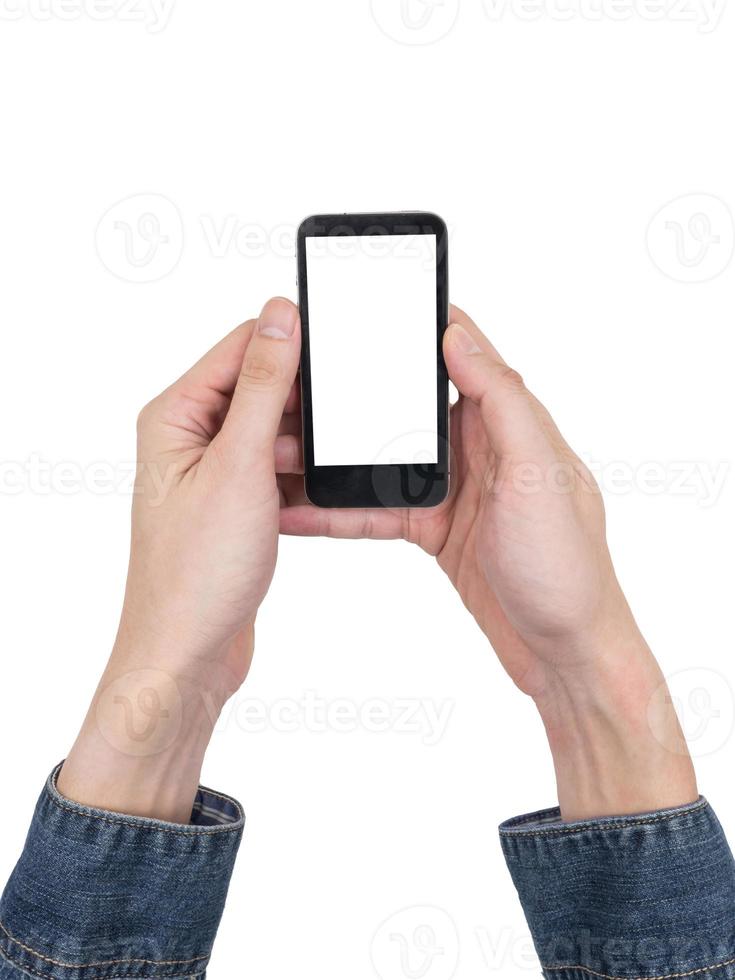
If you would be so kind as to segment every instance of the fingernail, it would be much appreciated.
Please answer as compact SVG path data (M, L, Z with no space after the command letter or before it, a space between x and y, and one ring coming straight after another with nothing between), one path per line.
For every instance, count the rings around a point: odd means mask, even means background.
M481 353L481 349L470 334L460 325L455 323L450 326L451 335L450 336L451 342L459 348L464 354L474 354Z
M288 339L293 335L297 317L297 311L293 305L285 300L277 298L268 301L261 312L258 322L258 333L262 336L283 340Z

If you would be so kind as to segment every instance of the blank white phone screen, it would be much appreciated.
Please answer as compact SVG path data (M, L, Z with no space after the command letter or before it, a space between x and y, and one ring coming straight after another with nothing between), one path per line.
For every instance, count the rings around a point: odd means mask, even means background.
M305 237L314 450L315 466L437 463L437 286L436 235L409 235Z

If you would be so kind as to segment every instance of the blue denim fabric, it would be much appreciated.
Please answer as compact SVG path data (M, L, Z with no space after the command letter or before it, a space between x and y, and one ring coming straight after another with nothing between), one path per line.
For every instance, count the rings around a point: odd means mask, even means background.
M0 980L21 980L27 976L48 980L202 980L221 916L245 820L235 800L201 789L189 825L178 825L86 808L62 798L55 787L57 770L51 775L38 803L24 851L0 902ZM702 799L686 807L644 815L563 824L557 809L510 820L500 828L502 847L528 920L548 980L678 980L684 978L735 979L735 865L722 829L708 803Z
M221 916L235 859L243 833L244 817L238 802L201 788L189 826L117 814L81 806L62 798L54 785L60 766L51 775L38 802L24 850L0 901L0 980L18 980L28 975L46 980L117 980L121 978L203 978Z
M516 818L501 825L500 832L504 854L525 911L545 975L549 980L588 980L596 978L642 978L660 980L680 978L723 980L735 977L735 863L720 824L706 799L684 807L636 816L562 824L558 809Z

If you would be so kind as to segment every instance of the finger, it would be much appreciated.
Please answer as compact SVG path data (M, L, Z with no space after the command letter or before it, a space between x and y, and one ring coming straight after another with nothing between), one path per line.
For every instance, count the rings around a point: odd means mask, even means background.
M282 297L268 300L262 311L246 349L228 413L218 438L224 448L232 454L238 454L250 465L257 460L259 453L272 453L280 422L298 370L300 347L300 324L298 310L294 304Z
M288 435L301 436L302 432L302 425L301 416L293 413L282 415L278 429L278 435Z
M208 444L220 429L230 403L230 398L236 384L243 358L255 325L254 319L239 326L219 342L190 369L143 408L138 419L138 431L149 451L157 452L173 447L199 446Z
M534 408L541 423L546 428L548 436L569 452L573 452L564 439L554 420L544 405L529 391L527 395L531 398ZM471 330L479 330L471 317L458 306L450 305L450 324L457 323ZM499 363L506 366L506 363L493 344L485 337L488 347L495 354Z
M293 507L307 505L311 506L305 493L304 476L296 474L281 473L277 475L277 484L279 491L281 507Z
M275 472L281 474L302 474L304 471L302 455L302 441L297 435L279 434L275 441Z
M449 325L456 323L470 330L474 330L479 332L479 329L470 316L458 306L451 304L449 314ZM484 337L488 346L488 350L493 352L500 363L504 364L506 363L495 347L488 338Z
M320 536L347 539L365 539L384 540L403 538L404 519L401 511L396 511L377 509L323 509L307 504L283 508L280 513L280 532L287 535L308 536Z
M507 363L495 346L489 339L482 334L472 318L462 309L454 304L450 304L449 313L449 325L458 324L466 329L471 333L475 332L483 338L487 346L487 351L493 354L500 365L507 366ZM533 400L536 408L546 415L550 421L551 419L548 412L535 397L530 392L528 393Z
M234 391L244 356L257 322L255 319L251 319L233 330L212 348L183 375L172 387L188 389L205 388L229 398Z
M468 317L459 310L461 322L452 323L445 332L443 344L444 355L450 377L461 394L478 406L487 436L494 450L502 456L515 458L540 459L549 452L549 445L530 396L519 374L508 366L491 343Z
M285 414L300 414L301 406L300 378L297 376L287 399L284 409Z

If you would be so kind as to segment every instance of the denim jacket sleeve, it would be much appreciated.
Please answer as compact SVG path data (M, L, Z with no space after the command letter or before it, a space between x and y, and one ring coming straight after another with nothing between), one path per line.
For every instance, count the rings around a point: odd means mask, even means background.
M674 980L681 978L725 980L735 977L735 864L724 833L710 805L703 799L689 806L642 815L563 824L558 808L517 818L500 825L502 848L526 915L546 979L551 980Z
M204 976L223 908L245 820L238 802L205 789L199 790L190 825L180 825L93 809L65 800L55 788L59 766L50 776L37 805L25 847L0 901L0 980L120 980L124 978L194 980Z

